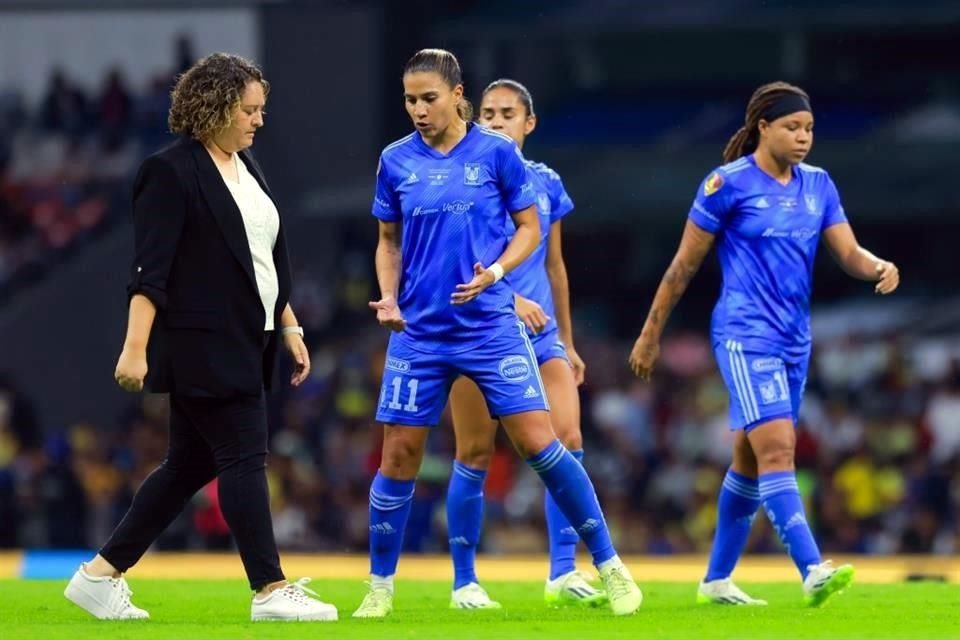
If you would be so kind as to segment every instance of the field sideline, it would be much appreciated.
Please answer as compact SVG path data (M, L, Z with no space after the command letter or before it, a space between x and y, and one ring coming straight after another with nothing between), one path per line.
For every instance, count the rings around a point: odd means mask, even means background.
M857 568L857 583L892 584L909 579L923 578L960 584L960 557L954 556L835 556L834 563L852 562ZM130 579L226 579L243 577L239 556L234 553L149 553L130 574ZM280 557L286 572L291 577L310 576L316 579L365 579L368 573L368 561L365 555L308 554L284 553ZM696 555L672 556L628 556L624 558L638 582L653 581L695 582L701 580L707 557ZM546 556L482 556L478 557L478 575L485 580L510 581L540 580L546 570ZM777 554L743 557L734 576L744 582L793 582L799 580L796 571L786 556ZM402 557L397 576L409 580L446 580L451 578L452 568L447 555L408 555ZM0 557L0 578L20 578L24 560L21 552L1 552ZM590 568L590 562L586 555L577 559L580 568Z

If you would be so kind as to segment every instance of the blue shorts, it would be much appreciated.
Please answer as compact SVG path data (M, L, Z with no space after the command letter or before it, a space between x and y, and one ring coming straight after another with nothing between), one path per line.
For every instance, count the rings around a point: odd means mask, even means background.
M748 432L756 426L776 419L791 418L796 425L806 382L809 359L809 355L798 363L787 363L782 358L765 352L745 351L739 341L728 340L714 345L715 358L730 396L729 409L730 430L744 429Z
M495 418L525 412L549 409L533 346L522 323L518 323L515 329L508 330L475 349L455 354L421 352L410 347L405 339L396 334L390 336L376 420L383 423L416 426L432 426L438 423L447 401L452 384L460 374L469 378L478 385L486 401L490 415Z
M569 364L569 360L565 345L559 338L557 328L548 332L532 336L529 336L534 348L538 365L541 366L550 360L557 358L562 359Z

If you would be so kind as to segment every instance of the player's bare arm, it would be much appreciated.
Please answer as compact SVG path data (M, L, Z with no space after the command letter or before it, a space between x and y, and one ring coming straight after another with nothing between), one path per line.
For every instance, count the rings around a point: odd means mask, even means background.
M687 220L678 250L661 281L641 333L635 343L629 359L632 371L644 380L648 380L651 374L659 353L659 342L664 327L671 312L686 290L690 282L698 270L714 242L714 235L702 229L692 222Z
M848 275L862 280L876 282L875 292L884 295L891 293L897 289L900 280L898 268L894 263L881 259L866 249L860 246L850 224L842 223L830 227L825 230L823 236L828 247L835 260Z

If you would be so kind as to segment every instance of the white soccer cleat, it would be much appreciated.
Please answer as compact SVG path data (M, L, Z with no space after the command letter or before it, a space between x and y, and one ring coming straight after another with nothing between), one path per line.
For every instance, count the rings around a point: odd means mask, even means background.
M452 592L449 608L454 609L501 609L502 605L498 602L492 600L484 589L478 583L470 583Z
M251 605L251 621L336 621L338 617L337 609L334 605L320 601L317 593L305 586L312 580L306 577L274 590L262 599L254 598Z
M811 565L807 576L803 583L803 590L807 605L813 607L819 607L826 603L833 595L840 593L852 582L855 573L853 565L847 564L835 568L829 560L817 565Z
M108 620L123 620L146 619L150 617L148 612L135 606L130 599L133 593L123 577L93 577L86 573L85 565L81 564L70 580L64 592L66 598L99 619Z
M597 607L607 603L608 599L605 592L596 588L589 583L584 573L577 571L572 571L553 580L547 580L544 591L544 599L547 606L552 608L571 607Z
M757 606L764 606L768 604L765 600L752 598L733 583L729 577L700 583L696 600L698 604L711 604Z
M617 557L616 562L599 570L600 576L609 600L610 607L614 614L618 616L634 614L641 606L643 599L642 593L626 566Z
M391 590L382 586L375 587L371 584L369 591L358 608L352 615L353 618L384 618L392 612L393 608L393 594Z

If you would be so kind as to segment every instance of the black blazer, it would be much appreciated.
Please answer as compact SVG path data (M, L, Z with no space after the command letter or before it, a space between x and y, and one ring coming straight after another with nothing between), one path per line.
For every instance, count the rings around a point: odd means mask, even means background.
M133 189L135 253L127 295L143 294L155 304L157 313L148 344L148 372L144 387L153 392L171 392L195 396L228 397L238 395L257 395L270 386L278 348L277 331L271 332L269 342L264 343L264 310L257 288L252 259L241 213L213 160L200 142L186 138L147 158L140 167ZM280 328L280 316L290 296L291 278L282 218L273 254L280 289L274 312L274 327ZM272 197L258 165L246 150L239 155L262 189Z

